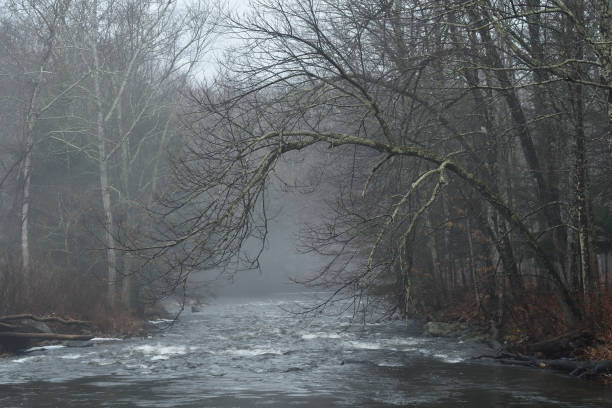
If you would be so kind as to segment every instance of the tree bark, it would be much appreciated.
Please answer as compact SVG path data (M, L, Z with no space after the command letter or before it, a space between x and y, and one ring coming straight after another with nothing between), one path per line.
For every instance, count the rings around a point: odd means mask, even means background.
M477 276L475 268L474 255L472 236L472 231L470 225L469 215L466 219L466 230L467 238L469 253L469 266L471 275L477 310L481 310L481 302Z
M442 275L441 265L441 261L439 257L437 248L438 248L435 237L435 231L432 226L430 218L430 214L425 217L425 224L429 231L429 235L428 237L427 244L429 248L433 270L433 275L438 284L440 292L443 298L445 298L447 294L447 289L445 285L445 281Z
M93 69L92 76L94 84L94 94L96 105L96 133L98 148L99 177L104 216L104 232L107 260L108 302L111 306L115 304L116 292L117 268L116 245L113 234L114 230L114 223L111 202L111 198L108 171L108 158L106 152L105 127L105 123L103 111L103 95L101 90L100 79L101 68L98 53L97 42L98 28L97 1L93 0L91 14L92 24L92 32L90 35L91 51L93 55Z
M611 157L612 155L612 3L608 0L595 0L594 4L599 17L599 29L601 38L599 43L600 45L597 50L599 55L601 66L601 80L604 86L607 87L607 108L608 130L608 140Z
M26 288L31 286L30 278L30 265L31 261L29 235L30 216L31 182L33 166L34 130L36 122L40 114L37 107L38 100L44 76L45 68L50 58L55 35L53 28L47 41L46 44L46 50L39 67L39 72L34 84L27 108L24 130L25 136L25 148L23 165L22 170L22 180L23 184L22 193L21 220L21 250L22 266Z
M28 128L26 136L25 156L23 164L22 177L23 181L20 230L21 232L21 254L24 282L28 287L30 284L30 253L29 236L30 204L31 184L32 162L33 136L29 125L26 127Z
M121 206L123 210L124 224L128 227L132 225L129 178L130 162L130 130L124 135L122 120L123 122L121 97L119 97L117 104L117 125L118 135L121 145L121 185L122 189L121 200ZM131 257L130 253L124 253L122 257L122 268L123 272L121 282L121 299L122 303L128 310L132 310L133 300L132 292L133 290L131 270Z

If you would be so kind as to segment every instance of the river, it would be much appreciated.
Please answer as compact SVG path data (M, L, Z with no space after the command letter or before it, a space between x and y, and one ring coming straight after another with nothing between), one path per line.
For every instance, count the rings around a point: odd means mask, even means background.
M0 407L366 407L612 407L612 389L547 371L505 366L469 358L484 351L483 346L467 341L422 337L417 326L398 321L361 324L352 321L352 314L308 316L287 312L310 304L309 294L285 294L259 299L240 299L219 301L204 307L200 313L184 312L176 323L145 338L122 340L98 340L90 347L56 347L32 350L25 354L0 361ZM158 321L157 326L164 326L168 322Z

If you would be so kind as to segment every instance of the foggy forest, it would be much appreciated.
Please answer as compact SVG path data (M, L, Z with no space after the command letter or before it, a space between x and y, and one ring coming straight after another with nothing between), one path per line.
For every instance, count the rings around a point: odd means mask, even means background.
M188 314L189 294L200 290L196 307L206 309L215 292L213 282L266 273L260 258L274 250L275 227L285 208L301 204L308 214L284 216L297 237L290 250L318 260L292 279L303 291L324 294L297 315L348 313L356 326L375 321L395 321L403 331L418 319L477 334L495 350L482 353L515 367L546 367L612 384L612 3L606 0L257 0L227 4L210 0L0 0L0 344L15 336L15 316L31 316L33 320L85 321L109 337L141 336L158 303L174 298ZM602 387L600 404L612 401L610 390ZM190 289L194 280L210 288Z

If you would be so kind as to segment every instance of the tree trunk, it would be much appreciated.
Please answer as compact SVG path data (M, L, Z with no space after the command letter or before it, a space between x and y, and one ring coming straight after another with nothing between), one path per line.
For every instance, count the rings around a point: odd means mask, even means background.
M575 177L576 210L578 225L578 242L580 254L580 267L584 300L588 310L593 296L598 300L599 292L599 280L596 253L594 247L594 233L588 169L588 161L586 147L587 141L584 126L584 101L583 84L570 84L570 99L573 109L573 115L575 138ZM581 39L573 32L577 30L574 25L583 25L585 11L583 2L571 2L571 7L577 21L573 20L568 30L571 43L576 43L568 53L572 58L581 59L585 57ZM572 76L578 78L585 76L579 66L572 70Z
M598 296L599 291L599 279L596 261L593 238L593 223L591 211L589 184L589 179L586 154L586 139L584 131L582 107L583 96L582 93L582 85L573 85L575 97L574 100L576 108L575 165L576 181L575 185L576 195L576 210L578 222L578 240L580 255L580 267L581 273L583 293L586 303L592 295Z
M30 286L30 257L29 234L29 213L30 205L31 183L32 161L32 153L33 143L32 132L28 130L26 136L25 158L24 159L22 174L23 182L21 214L21 254L24 283L26 286Z
M480 291L479 291L477 275L475 269L474 254L472 238L472 233L470 225L470 221L469 217L466 217L466 230L468 243L469 255L469 266L471 275L477 310L480 311L481 307Z
M117 127L119 140L121 144L121 185L122 189L121 200L121 206L123 210L124 223L128 229L132 224L131 211L129 177L130 163L130 131L126 134L123 133L122 116L122 110L121 97L119 97L117 104ZM130 253L124 253L122 257L122 267L123 273L121 281L121 301L124 307L128 310L132 310L133 302L133 290L131 270L131 257Z
M600 46L598 50L601 66L601 78L603 85L607 87L607 105L608 127L608 140L611 156L612 154L612 3L608 0L595 0L594 4L599 16L599 29L601 38L599 42Z
M435 231L432 226L430 218L430 215L426 215L425 224L429 232L427 243L430 251L434 279L437 280L440 292L445 299L447 292L445 282L442 275L441 265L441 261L438 255L437 245L435 237Z
M106 154L105 127L103 111L103 97L100 82L100 75L101 69L98 56L97 41L98 28L97 13L97 1L93 0L91 15L92 21L92 31L90 40L94 66L92 74L94 85L94 96L96 100L96 134L98 146L99 175L104 217L104 232L107 260L108 303L112 306L115 302L116 283L117 275L116 246L113 234L114 228L114 223L112 211L109 179L108 172L108 159Z
M24 283L27 289L31 286L30 275L30 267L31 259L29 237L30 213L31 187L31 181L33 165L32 157L34 144L34 139L33 134L36 121L39 115L36 106L43 78L45 67L49 59L53 40L53 36L50 37L47 44L48 49L40 66L40 71L32 91L27 109L25 125L24 124L25 140L25 145L24 158L22 170L22 179L23 183L20 227L21 229L21 254Z
M532 88L534 104L534 111L536 118L534 125L543 141L544 147L542 155L543 161L541 170L545 172L548 191L546 195L549 202L545 203L550 209L547 218L551 228L551 236L555 259L559 259L558 263L566 280L569 272L565 269L566 264L563 260L567 243L567 230L561 216L559 180L558 169L561 161L564 160L563 155L558 153L565 148L567 138L560 126L562 121L550 119L550 115L555 113L560 114L560 109L556 106L558 102L548 93L545 84L552 78L549 71L536 68L533 72L535 82L543 85L537 85ZM540 30L542 26L540 10L541 10L541 0L527 0L529 41L531 48L530 52L534 60L539 64L545 65L546 58Z
M607 251L603 256L604 261L603 264L603 268L605 276L605 288L606 292L608 291L609 287L609 280L608 259L610 255Z

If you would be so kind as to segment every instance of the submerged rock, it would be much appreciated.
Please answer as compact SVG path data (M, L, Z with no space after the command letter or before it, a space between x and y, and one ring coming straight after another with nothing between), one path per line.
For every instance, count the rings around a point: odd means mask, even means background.
M464 323L456 323L434 322L433 321L425 324L423 333L435 337L452 337L457 336L461 334L468 329L467 325Z

